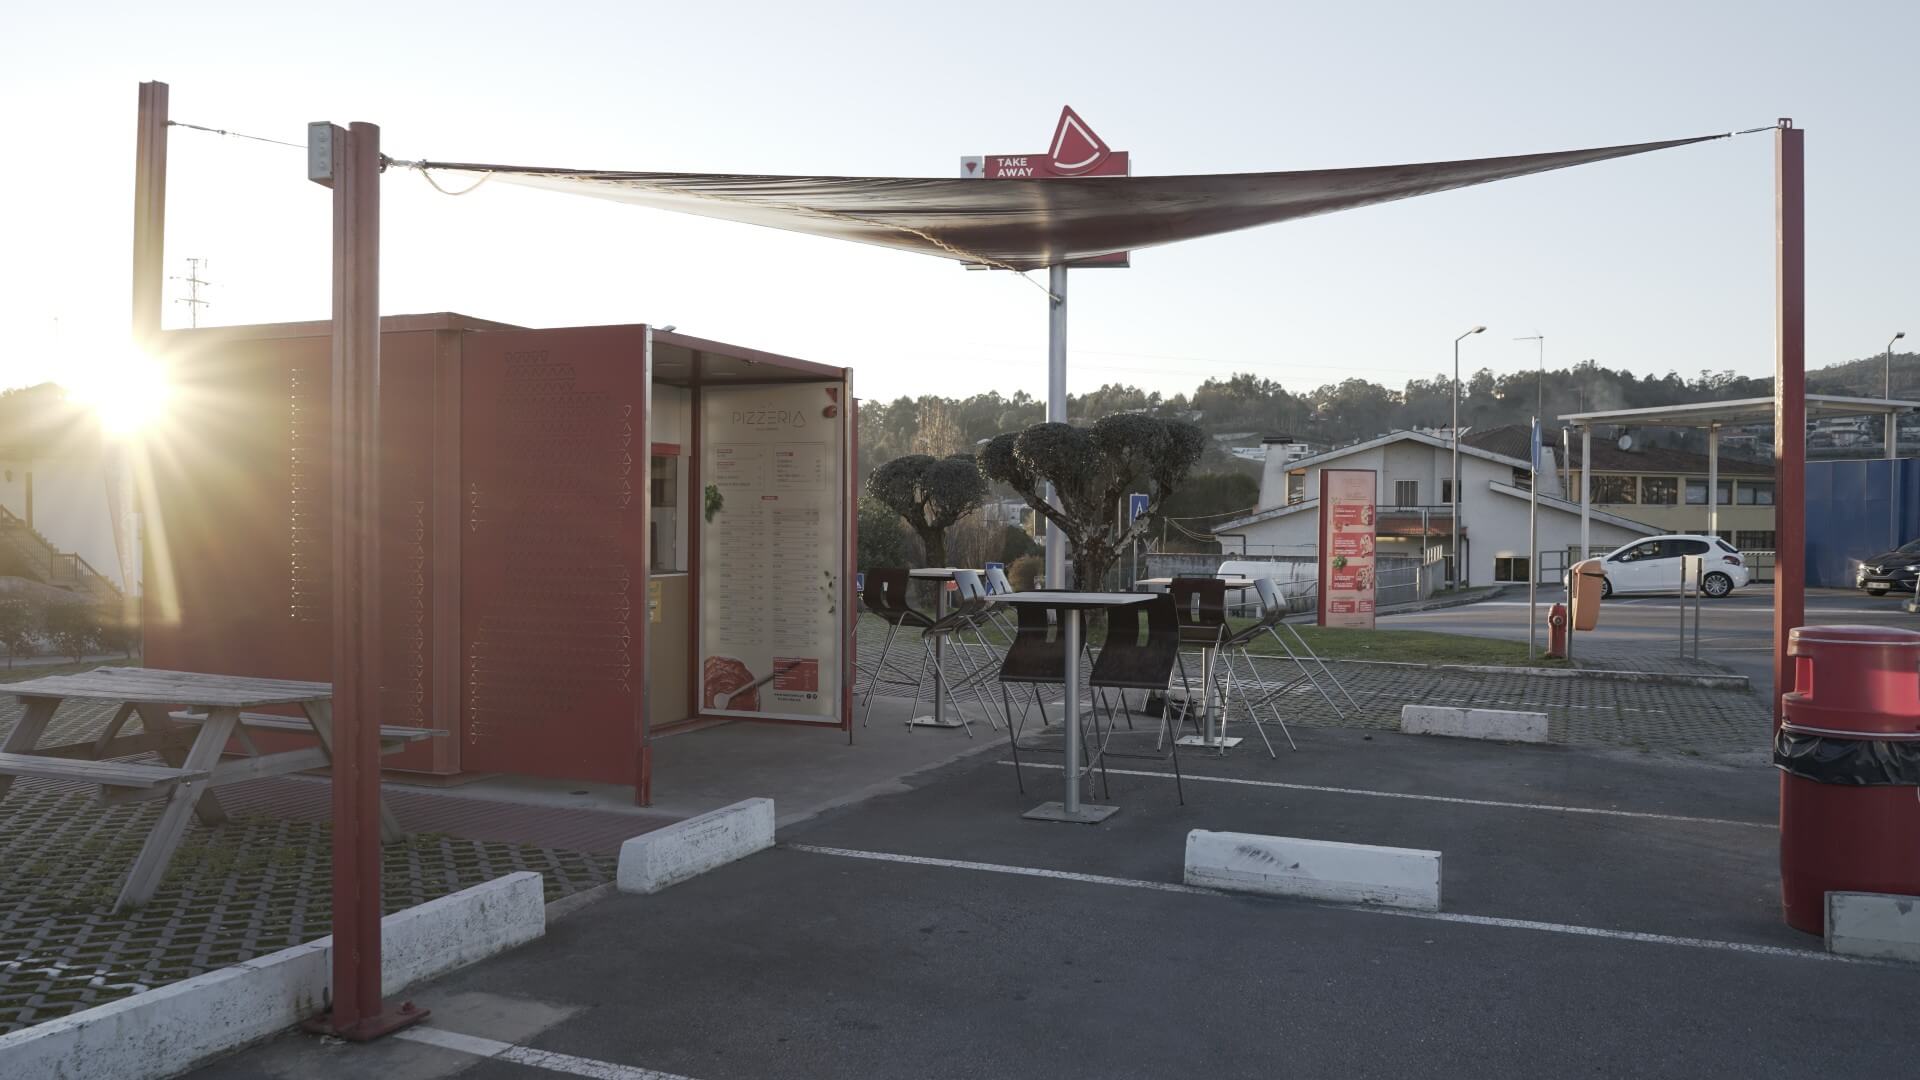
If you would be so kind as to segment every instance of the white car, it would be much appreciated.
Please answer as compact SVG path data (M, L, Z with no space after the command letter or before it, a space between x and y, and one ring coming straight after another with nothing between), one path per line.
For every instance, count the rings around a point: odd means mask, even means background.
M1602 595L1681 592L1683 556L1698 555L1704 558L1700 588L1707 597L1721 598L1749 584L1750 574L1739 551L1724 540L1708 535L1675 534L1637 540L1604 556Z

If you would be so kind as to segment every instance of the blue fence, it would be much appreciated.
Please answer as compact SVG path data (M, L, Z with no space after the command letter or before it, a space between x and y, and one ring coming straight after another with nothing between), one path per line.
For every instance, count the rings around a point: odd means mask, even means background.
M1857 562L1900 543L1920 538L1920 459L1890 460L1815 461L1807 464L1806 509L1806 585L1824 587L1853 587ZM1894 485L1889 483L1890 469L1896 469ZM1890 517L1898 526L1889 530Z

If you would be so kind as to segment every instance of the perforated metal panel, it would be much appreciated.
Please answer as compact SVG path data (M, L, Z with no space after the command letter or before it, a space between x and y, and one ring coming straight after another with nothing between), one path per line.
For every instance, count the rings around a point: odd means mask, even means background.
M463 344L462 486L467 508L462 557L464 768L497 771L624 783L635 782L645 624L645 338L639 326L572 330L468 333Z

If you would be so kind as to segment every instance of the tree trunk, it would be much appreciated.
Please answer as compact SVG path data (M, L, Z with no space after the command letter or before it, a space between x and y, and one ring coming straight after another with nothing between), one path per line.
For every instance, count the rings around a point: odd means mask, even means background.
M944 530L930 530L920 533L925 550L928 567L943 567L948 566L946 540Z

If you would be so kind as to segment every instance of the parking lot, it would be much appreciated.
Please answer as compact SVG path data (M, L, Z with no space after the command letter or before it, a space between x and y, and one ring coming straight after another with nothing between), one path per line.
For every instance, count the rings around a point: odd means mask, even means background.
M1332 728L1301 728L1299 753L1183 754L1188 805L1179 805L1164 762L1114 761L1111 799L1124 809L1099 827L1028 822L1019 813L1059 790L1058 757L1026 769L1022 795L1001 743L887 794L781 830L778 846L651 897L614 895L553 924L546 939L438 981L412 995L437 1011L425 1029L363 1047L290 1036L205 1070L205 1077L740 1077L1490 1076L1657 1075L1760 1077L1901 1075L1912 1066L1911 1004L1920 994L1920 971L1835 958L1779 920L1772 770L1588 747L1493 745ZM1195 827L1440 850L1443 854L1441 911L1430 913L1231 896L1181 885L1184 837Z

